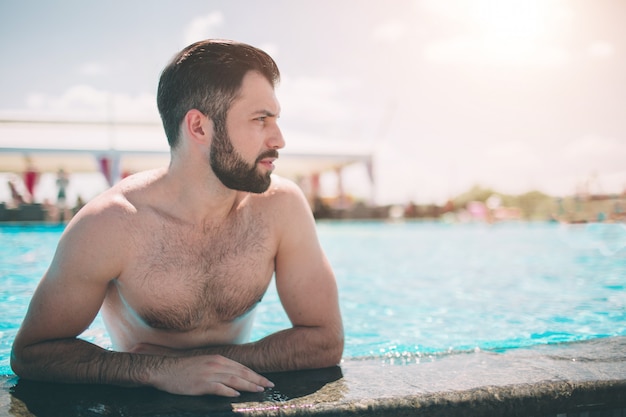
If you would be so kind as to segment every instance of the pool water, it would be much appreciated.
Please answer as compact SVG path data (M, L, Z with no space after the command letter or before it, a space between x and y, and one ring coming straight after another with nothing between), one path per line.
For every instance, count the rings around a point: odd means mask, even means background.
M551 223L446 224L438 222L325 222L318 222L319 237L337 276L346 337L345 357L378 357L391 363L405 363L449 352L485 349L502 350L541 344L566 342L615 336L626 336L626 224L563 225ZM64 227L41 225L2 225L0 232L0 375L11 373L9 362L10 347L34 289L50 262ZM252 340L290 326L274 288L270 288L258 309ZM109 347L109 340L99 317L83 337L104 347Z

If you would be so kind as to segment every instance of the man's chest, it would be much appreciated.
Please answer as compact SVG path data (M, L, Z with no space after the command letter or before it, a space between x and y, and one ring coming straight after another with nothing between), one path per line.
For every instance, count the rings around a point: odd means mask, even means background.
M148 326L162 330L185 331L211 328L237 319L254 307L263 296L269 284L274 271L275 243L263 224L237 224L236 227L217 229L207 232L188 231L188 233L178 233L167 227L153 233L150 239L136 246L136 252L131 256L134 260L117 280L117 290L126 307L130 309Z

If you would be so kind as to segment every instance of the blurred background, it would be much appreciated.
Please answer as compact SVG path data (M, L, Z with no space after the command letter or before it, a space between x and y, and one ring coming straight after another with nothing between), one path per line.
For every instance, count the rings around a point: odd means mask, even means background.
M442 217L457 220L549 219L573 222L623 220L626 201L626 2L620 0L396 0L392 2L353 0L281 0L259 1L163 0L152 2L58 0L36 1L0 1L0 200L8 211L35 204L65 212L66 220L75 209L126 174L167 163L168 150L156 108L155 94L160 71L177 51L195 41L209 37L235 39L263 48L275 58L283 75L276 94L282 105L281 125L287 144L275 172L294 178L305 190L318 217ZM59 208L59 187L65 185L66 202ZM60 168L68 180L58 182ZM14 211L3 219L16 220Z

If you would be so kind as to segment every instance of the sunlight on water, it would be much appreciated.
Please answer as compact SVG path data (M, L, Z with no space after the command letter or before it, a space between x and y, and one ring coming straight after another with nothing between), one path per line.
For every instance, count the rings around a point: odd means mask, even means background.
M529 224L525 223L448 225L433 223L319 223L319 234L337 275L346 334L346 356L376 356L399 362L416 361L435 353L463 350L512 348L544 343L555 343L626 334L626 228L621 224L570 226L545 223Z
M565 342L626 334L626 227L622 224L563 225L544 223L519 223L450 225L437 223L320 222L318 228L320 239L337 276L346 337L345 357L375 356L391 363L403 363L427 360L432 356L452 351L484 349L505 349L547 343ZM3 249L0 259L0 374L10 373L9 358L10 347L33 291L52 257L63 228L56 226L0 226L0 243ZM290 326L272 285L258 308L253 340ZM83 337L107 348L110 342L99 318Z

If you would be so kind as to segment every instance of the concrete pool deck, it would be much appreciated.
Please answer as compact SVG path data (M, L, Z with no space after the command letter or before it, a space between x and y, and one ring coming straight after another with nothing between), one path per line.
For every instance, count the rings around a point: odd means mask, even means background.
M199 397L176 396L146 388L124 388L104 386L50 384L21 381L14 377L0 378L0 416L29 417L120 416L128 417L275 416L474 416L597 416L626 417L626 337L615 337L584 342L541 346L502 352L482 351L427 357L345 360L337 367L319 370L272 374L268 375L276 384L275 388L259 394L245 394L234 400L209 396Z

